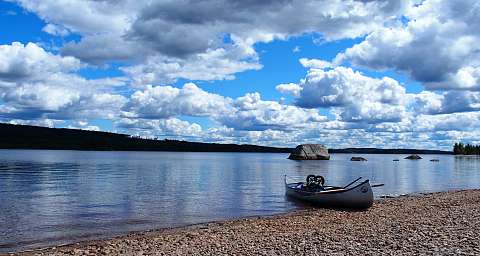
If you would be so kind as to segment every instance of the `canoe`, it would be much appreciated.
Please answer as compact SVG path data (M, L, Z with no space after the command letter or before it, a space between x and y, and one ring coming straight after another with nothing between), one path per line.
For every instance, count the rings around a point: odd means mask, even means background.
M308 202L317 206L328 207L357 208L370 208L373 204L373 195L372 188L368 179L356 185L348 187L359 180L357 179L344 187L324 186L320 189L311 190L307 187L305 182L287 183L285 178L286 195L292 198Z

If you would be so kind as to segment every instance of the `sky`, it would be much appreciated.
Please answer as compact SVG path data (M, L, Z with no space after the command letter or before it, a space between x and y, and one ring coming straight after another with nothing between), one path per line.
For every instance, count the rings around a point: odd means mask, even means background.
M264 1L236 0L179 0L171 1L113 0L28 0L0 1L0 122L116 132L151 138L292 147L304 143L321 143L330 148L360 147L437 149L450 150L455 142L480 144L480 2L442 0L410 1L268 0Z

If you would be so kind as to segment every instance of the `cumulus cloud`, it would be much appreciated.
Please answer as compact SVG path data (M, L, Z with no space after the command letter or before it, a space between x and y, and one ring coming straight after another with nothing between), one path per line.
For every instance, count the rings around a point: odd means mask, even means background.
M120 85L125 83L120 79L110 78L94 80L88 80L75 74L76 70L83 66L80 61L72 57L62 57L48 52L34 43L23 44L19 43L13 43L9 45L0 45L0 99L2 103L0 107L0 116L13 118L36 119L42 118L51 119L75 118L79 116L94 118L98 117L111 118L116 115L120 106L125 103L125 97L111 93L111 87Z
M123 118L115 122L115 127L122 129L127 129L129 133L133 133L140 136L147 137L157 137L161 136L176 137L200 137L202 134L202 127L195 123L191 123L175 118L161 119L157 120L145 119L133 119Z
M312 68L323 69L332 67L332 63L329 62L324 60L317 59L313 59L301 58L299 61L303 67L308 68Z
M100 65L107 61L133 61L137 58L143 58L143 56L147 55L144 49L139 45L133 42L129 42L122 39L122 34L106 33L102 34L89 35L85 36L78 42L71 41L64 44L60 50L63 55L70 56L74 56L83 61Z
M230 99L224 97L216 94L209 93L201 89L192 83L187 83L181 89L169 86L147 86L145 90L133 93L128 104L126 106L124 115L130 117L136 117L149 119L168 118L180 115L201 116L215 116L227 111L229 111L230 105L229 106Z
M476 92L462 91L450 91L442 93L436 93L428 91L424 91L417 94L410 94L410 104L413 111L417 113L430 114L444 114L462 112L472 111L480 109L480 93Z
M12 88L4 89L0 88L0 99L4 102L0 108L0 116L6 117L31 119L42 118L70 119L73 118L106 118L111 119L118 115L119 110L126 101L124 96L98 91L94 88L85 80L80 80L80 84L75 84L78 86L71 86L64 84L59 84L39 82L31 83L22 83ZM64 82L74 82L76 79L68 79ZM52 83L58 81L48 81Z
M423 114L436 114L441 113L443 108L444 102L444 95L428 91L423 91L419 93L411 96L410 100L412 107L412 111Z
M478 130L480 127L480 112L467 112L465 113L446 114L438 115L423 115L416 118L415 121L413 130L421 132L424 131L467 131Z
M50 23L60 25L74 32L82 34L92 34L112 32L120 32L126 29L131 21L135 14L134 10L140 6L129 0L109 1L79 1L57 0L45 0L41 1L29 0L17 0L17 2L27 10L36 14L44 20Z
M302 64L309 69L306 77L297 84L282 84L275 87L278 91L293 95L297 106L308 108L325 108L329 109L334 118L311 127L301 135L305 138L312 138L314 134L340 134L354 139L348 142L343 136L342 141L346 144L371 146L378 145L382 146L395 145L391 140L400 140L396 146L412 146L412 141L417 141L425 146L435 146L450 147L456 138L445 136L446 133L450 134L455 131L464 131L463 138L473 139L474 131L478 125L478 112L471 112L480 109L478 92L455 90L441 92L423 91L419 93L407 93L404 87L394 79L386 77L378 78L369 77L348 67L326 65L321 61L303 59ZM344 134L338 131L344 131L349 134Z
M61 50L62 54L73 56L86 62L96 64L119 60L137 64L133 67L125 69L137 83L155 81L170 82L180 78L196 80L211 80L232 79L234 74L242 71L261 68L253 45L259 42L270 42L276 39L282 40L310 33L318 35L325 40L355 38L366 34L388 21L393 19L406 8L407 3L395 1L301 1L297 0L265 1L260 2L227 0L191 1L134 1L130 0L112 1L46 1L18 0L17 2L29 11L33 12L49 24L43 29L50 34L63 35L69 31L81 35L81 40L77 42L72 41L65 44Z
M409 133L426 134L426 135L442 131L458 131L469 132L476 131L480 128L480 124L479 120L480 116L480 112L463 112L461 113L440 114L432 115L424 114L412 115L399 122L376 124L364 129L365 131L378 132L401 133Z
M259 93L251 93L233 100L233 99L216 94L206 92L192 83L187 83L181 89L168 86L159 86L155 87L149 86L144 90L135 92L131 97L129 103L125 106L123 116L130 118L157 119L165 119L183 115L189 116L206 117L227 127L239 130L251 130L262 131L270 129L275 130L284 130L293 129L306 126L310 124L325 121L326 117L320 115L317 110L309 109L304 109L294 106L281 104L275 101L263 101Z
M293 146L299 143L308 143L317 142L332 145L339 145L341 138L340 136L333 136L332 134L338 132L336 131L329 133L322 133L317 130L308 129L296 130L278 130L268 129L259 131L243 130L237 130L234 128L223 126L208 128L202 135L202 139L209 142L230 143L252 144L274 146L284 147L288 145Z
M329 70L325 70L317 68L313 68L309 70L307 76L296 86L293 85L276 87L280 91L292 91L298 95L296 98L296 105L307 108L334 107L343 121L372 123L385 122L400 121L406 112L405 106L406 96L405 88L396 81L388 77L379 78L373 78L363 75L359 72L345 67L336 67ZM315 63L311 59L309 63Z
M80 61L72 57L63 57L49 53L44 50L35 43L29 43L25 45L18 42L14 42L9 45L0 45L0 79L5 81L16 81L24 79L41 79L53 73L69 72L70 71L75 70L81 67Z
M250 70L259 70L262 66L256 62L256 57L252 56L254 58L249 60L244 60L242 55L235 57L235 52L229 51L222 48L205 52L192 57L186 60L166 58L159 56L148 58L146 62L136 65L122 68L122 70L132 78L134 86L142 86L150 84L163 83L171 83L180 78L191 80L229 80L234 79L234 73Z
M71 33L70 32L68 29L61 26L49 23L42 28L42 31L55 36L66 36Z
M421 114L415 115L410 115L399 122L388 122L373 124L369 124L351 123L339 121L333 121L324 123L318 128L320 133L331 135L338 140L343 147L353 146L358 147L406 148L423 148L425 149L438 148L446 150L451 150L452 145L456 142L461 141L477 141L480 125L478 112L465 112L463 113L440 114L434 115ZM337 146L335 141L326 136L325 140L327 144Z
M478 90L480 86L480 47L477 43L480 39L479 29L473 29L480 26L480 7L477 1L462 1L461 3L453 1L427 0L408 9L405 15L408 21L404 24L391 27L385 27L379 28L367 36L365 40L348 49L343 53L337 55L336 62L348 61L354 65L380 70L392 69L397 71L404 72L416 80L423 83L429 90L440 89L451 89Z
M233 110L217 118L223 124L229 127L235 128L237 130L250 130L254 131L275 130L286 130L297 129L320 122L326 121L326 117L319 114L317 110L309 109L304 109L293 106L281 104L274 101L262 101L259 93L250 93L238 98L233 103Z
M327 39L352 38L364 35L404 8L404 4L393 1L374 1L370 2L352 1L270 1L252 2L220 0L222 1L174 1L156 2L145 7L133 24L129 34L133 39L138 40L151 44L159 51L167 55L178 56L204 52L208 49L215 48L223 43L222 37L223 33L231 33L242 41L253 43L261 41L269 41L277 38L282 39L290 36L317 31ZM160 29L165 32L160 35L156 32Z
M295 96L299 96L302 89L302 87L294 83L290 83L286 84L280 84L275 87L277 91L278 91L285 94L289 94Z
M427 137L432 136L436 136L441 133L462 132L466 137L469 133L472 137L476 134L480 126L479 120L480 116L480 112L464 112L460 113L438 114L432 115L426 114L410 115L400 122L390 122L377 124L373 124L367 127L365 126L360 129L366 132L379 133L383 133L392 135L397 134L414 134L414 135Z

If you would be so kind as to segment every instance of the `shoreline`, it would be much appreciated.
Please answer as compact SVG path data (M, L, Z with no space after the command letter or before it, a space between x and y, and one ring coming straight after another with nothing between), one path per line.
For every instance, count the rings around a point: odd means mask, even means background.
M197 151L186 151L170 150L130 149L114 149L116 150L108 149L87 149L65 148L32 148L0 147L0 150L6 150L13 151L17 150L32 151L66 151L89 152L157 152L184 153L248 153L271 154L290 154L291 152L258 151ZM382 152L366 152L360 151L352 152L344 151L344 149L329 149L329 154L337 154L360 155L395 155L399 156L415 154L424 155L454 156L464 156L479 157L480 155L472 154L453 154L452 152L439 150L430 150L412 149L416 151L399 152L401 153L395 152L388 153ZM318 160L292 160L295 161L320 161ZM428 151L426 152L418 153L417 151ZM380 149L388 151L392 149ZM247 144L246 144L246 146L252 146ZM245 144L239 144L241 146Z
M135 232L109 238L88 240L71 244L54 246L10 253L5 253L0 255L92 255L105 254L110 255L175 254L179 255L186 254L200 255L211 254L266 254L270 255L309 254L343 254L424 253L480 254L480 239L477 235L477 230L480 225L480 189L427 193L423 193L376 200L373 207L366 211L323 209L319 208L299 210L293 212L267 216L258 216L197 224L181 227Z

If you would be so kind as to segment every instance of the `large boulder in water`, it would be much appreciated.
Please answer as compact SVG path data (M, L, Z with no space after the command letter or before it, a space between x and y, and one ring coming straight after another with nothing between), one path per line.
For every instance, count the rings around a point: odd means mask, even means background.
M304 144L296 147L293 151L288 158L294 160L329 160L330 158L330 154L329 156L328 150L324 145L318 144Z
M406 157L405 158L405 159L416 160L422 159L423 158L418 155L414 154Z

